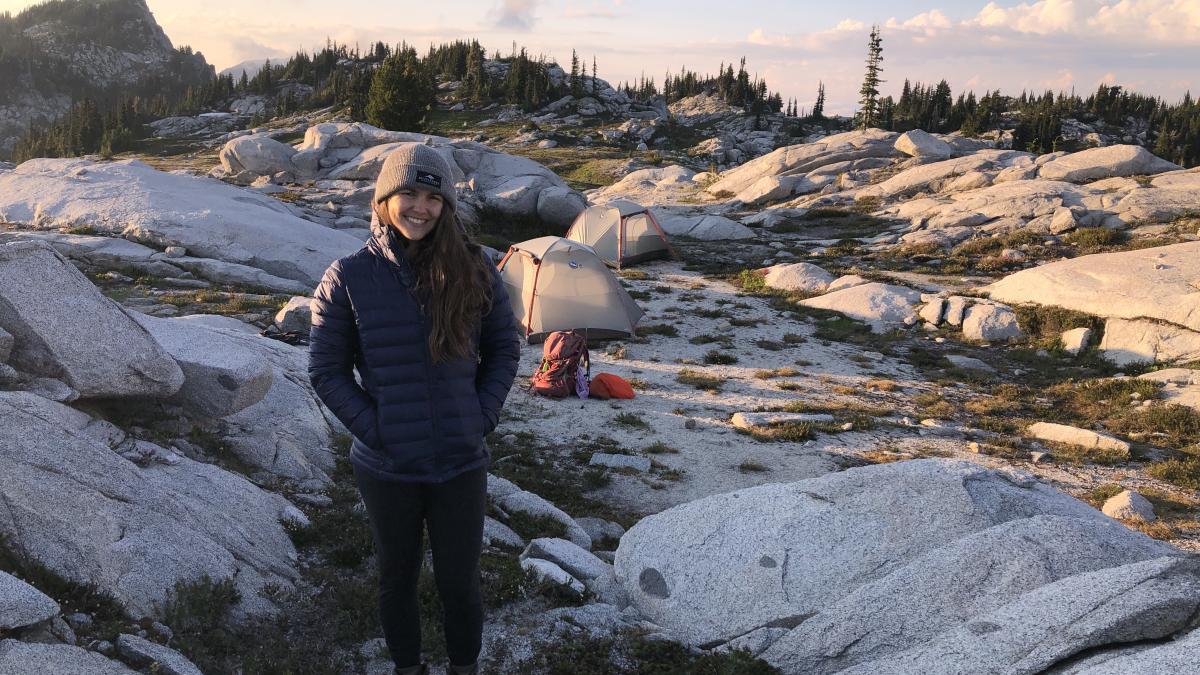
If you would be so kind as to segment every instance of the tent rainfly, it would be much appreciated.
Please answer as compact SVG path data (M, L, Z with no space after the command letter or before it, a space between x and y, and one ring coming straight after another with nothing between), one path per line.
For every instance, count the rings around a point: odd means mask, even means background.
M529 343L541 342L550 332L562 330L580 330L589 338L629 337L635 335L635 326L644 313L591 247L565 238L545 236L512 245L498 266L514 312Z
M587 208L578 215L565 236L569 238L591 246L606 264L618 268L656 258L675 257L664 232L651 212L645 207L627 200L617 200L612 202Z

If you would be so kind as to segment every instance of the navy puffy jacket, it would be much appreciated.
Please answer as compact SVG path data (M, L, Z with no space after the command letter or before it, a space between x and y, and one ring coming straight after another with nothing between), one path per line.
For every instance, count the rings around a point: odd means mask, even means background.
M414 274L386 228L375 223L372 238L360 251L332 263L316 291L312 307L309 376L318 396L354 436L350 460L380 480L440 482L489 463L484 436L493 429L518 368L519 348L515 319L498 272L493 275L493 303L483 318L475 357L434 364L427 348L428 326L413 292ZM352 369L357 369L362 383L357 383Z

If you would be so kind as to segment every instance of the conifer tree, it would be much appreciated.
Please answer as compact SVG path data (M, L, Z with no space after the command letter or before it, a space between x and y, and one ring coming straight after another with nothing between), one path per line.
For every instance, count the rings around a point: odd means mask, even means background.
M435 89L432 79L418 59L415 50L403 45L384 61L374 73L368 95L366 110L367 121L372 125L391 130L415 131L421 129L427 111L435 103Z
M883 80L879 77L882 70L881 63L883 59L882 52L880 29L876 24L869 35L868 49L867 68L863 83L860 89L860 114L859 129L865 129L879 125L880 114L879 87Z
M592 72L591 89L591 93L594 97L598 93L597 76L597 67L596 58L597 57L593 56Z
M576 98L581 98L583 93L580 72L580 63L576 52L573 48L571 60L571 69L569 77L569 85L571 94Z
M823 119L823 113L825 102L825 91L823 81L819 81L817 96L811 114L812 118L818 120Z

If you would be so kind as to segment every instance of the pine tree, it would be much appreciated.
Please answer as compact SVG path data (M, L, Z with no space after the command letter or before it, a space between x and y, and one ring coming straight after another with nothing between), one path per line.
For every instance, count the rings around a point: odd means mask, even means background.
M819 81L817 96L812 109L811 118L818 120L823 119L823 113L825 102L825 89L822 81Z
M580 72L580 63L576 52L573 48L571 60L571 69L569 79L569 85L571 94L576 98L581 98L583 94Z
M881 38L879 26L874 25L870 34L868 45L867 69L860 92L860 114L859 129L865 129L879 125L880 113L879 86L884 81L880 79L882 56Z
M432 79L418 59L414 49L403 46L384 61L374 73L368 95L366 110L367 121L372 125L391 130L415 131L421 128L427 111L435 103L435 88Z
M592 72L591 89L591 93L594 97L598 93L597 76L597 65L595 56L593 56Z

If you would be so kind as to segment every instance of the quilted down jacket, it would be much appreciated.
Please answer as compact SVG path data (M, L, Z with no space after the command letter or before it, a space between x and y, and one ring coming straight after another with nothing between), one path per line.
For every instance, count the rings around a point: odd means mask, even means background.
M350 461L378 479L415 482L440 482L489 463L489 454L483 437L494 428L518 367L519 347L515 318L498 272L494 275L492 305L483 317L474 345L476 357L434 364L427 348L428 327L422 307L414 293L415 275L389 229L375 222L372 239L357 252L332 263L313 296L309 375L317 395L354 436ZM361 384L353 376L356 368Z

